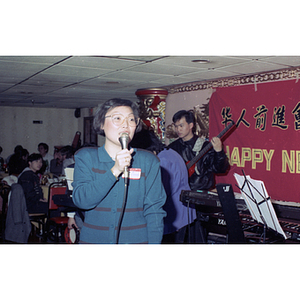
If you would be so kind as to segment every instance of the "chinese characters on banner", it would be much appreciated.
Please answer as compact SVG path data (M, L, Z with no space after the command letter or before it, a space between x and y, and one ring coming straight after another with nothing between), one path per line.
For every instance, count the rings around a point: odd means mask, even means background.
M293 80L287 81L273 82L258 84L256 90L254 85L219 88L213 93L209 103L210 137L217 136L232 119L236 123L236 128L223 142L225 151L229 158L230 164L230 172L225 176L216 176L216 183L231 183L235 191L239 192L233 174L237 173L242 175L242 170L253 178L264 182L271 199L296 202L300 202L300 82Z

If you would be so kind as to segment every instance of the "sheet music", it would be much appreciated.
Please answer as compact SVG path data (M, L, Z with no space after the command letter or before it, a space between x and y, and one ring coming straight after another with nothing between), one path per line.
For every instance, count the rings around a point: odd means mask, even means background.
M69 167L65 168L65 172L68 186L68 189L72 191L73 189L72 183L73 181L74 168L67 168Z
M241 190L241 192L253 219L262 224L265 224L270 228L279 233L283 235L285 239L287 238L280 224L277 217L273 206L269 196L266 189L263 181L252 179L248 174L246 177L247 180L245 180L245 176L234 173L234 176Z

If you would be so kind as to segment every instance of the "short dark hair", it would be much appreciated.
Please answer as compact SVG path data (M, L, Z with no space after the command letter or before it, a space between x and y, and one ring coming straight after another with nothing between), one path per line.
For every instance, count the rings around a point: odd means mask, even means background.
M23 149L21 153L22 158L23 157L29 155L29 153L27 149Z
M63 147L58 151L60 152L62 156L66 155L66 158L70 158L74 155L74 151L72 146L68 145Z
M192 111L183 110L179 110L181 111L176 112L173 117L172 121L174 122L172 123L175 123L181 119L183 117L185 117L186 121L189 125L191 123L195 124L195 120L194 115Z
M103 129L100 128L104 125L105 120L105 116L108 111L116 107L122 106L126 106L131 108L133 112L134 116L136 120L139 118L139 109L136 103L126 99L115 98L113 99L108 100L99 107L98 108L95 114L93 122L93 126L96 133L100 135L105 136L105 133ZM140 121L136 128L136 132L140 131L141 129L141 123Z
M29 155L27 159L27 163L32 162L37 160L42 159L42 155L39 153L33 153Z
M49 149L49 146L45 143L42 142L38 144L38 147L42 146L46 151L47 153Z
M130 144L131 147L145 149L154 152L155 150L156 154L157 154L162 151L165 147L165 146L157 136L153 130L151 129L144 129L144 127L141 131L135 134Z
M24 147L20 145L16 145L18 146L15 146L14 151L15 154L21 155L23 148Z

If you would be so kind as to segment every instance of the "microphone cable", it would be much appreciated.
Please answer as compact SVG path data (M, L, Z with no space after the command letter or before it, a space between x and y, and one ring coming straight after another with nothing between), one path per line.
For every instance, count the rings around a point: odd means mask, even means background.
M124 215L127 202L128 188L128 182L129 184L128 178L129 174L128 173L128 167L125 167L124 174L124 195L123 202L119 219L117 227L116 245L117 244L119 243L119 238L121 227L122 222ZM124 132L124 134L123 132L119 138L119 141L121 145L122 149L128 149L129 137L128 133Z
M119 238L121 227L122 222L124 215L127 202L128 188L128 178L123 178L125 179L124 192L123 202L119 219L117 227L117 231L116 244L120 243L119 242Z

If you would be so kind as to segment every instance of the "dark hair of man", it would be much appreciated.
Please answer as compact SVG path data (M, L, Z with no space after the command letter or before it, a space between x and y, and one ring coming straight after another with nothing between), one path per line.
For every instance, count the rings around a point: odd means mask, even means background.
M156 135L154 131L151 129L147 129L143 128L141 131L135 134L130 144L131 147L144 149L148 150L157 154L162 151L166 147Z
M21 155L23 148L21 145L17 145L14 149L14 153L20 155Z
M27 159L28 164L30 162L31 162L41 159L42 159L42 155L39 153L32 153L34 154L30 154Z
M49 149L49 146L45 143L40 143L39 142L38 147L42 146L46 151L47 153Z
M181 119L183 117L185 117L186 121L189 125L191 123L195 124L195 120L194 115L192 111L181 110L177 112L176 112L173 117L172 121L175 123Z
M181 110L174 114L172 119L173 123L175 123L180 120L183 116L188 124L193 123L194 125L192 129L192 131L194 134L196 129L195 122L195 118L193 112L194 111L191 111Z
M21 153L21 156L22 158L27 156L28 154L29 156L29 153L27 149L23 149Z
M73 150L72 146L67 145L67 146L62 147L59 151L60 152L62 156L66 155L66 158L71 158L73 155L74 154L74 150Z
M139 110L137 104L129 100L117 98L112 99L106 101L106 102L99 107L98 108L95 114L93 122L94 129L98 135L106 136L104 130L100 128L104 125L105 119L107 112L116 107L123 106L127 106L131 108L133 112L135 119L138 120L139 116ZM136 128L136 132L140 131L141 127L141 123L140 121Z

